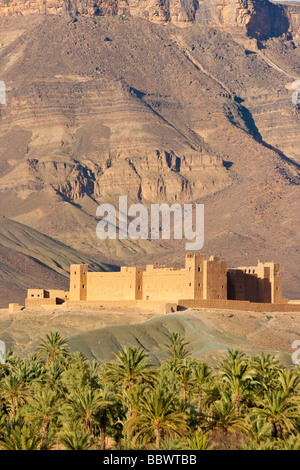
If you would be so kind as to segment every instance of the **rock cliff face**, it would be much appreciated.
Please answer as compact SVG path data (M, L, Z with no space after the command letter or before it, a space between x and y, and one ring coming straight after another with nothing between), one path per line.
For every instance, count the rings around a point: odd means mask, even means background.
M247 32L249 36L260 39L272 36L280 36L284 34L292 34L299 35L299 8L293 4L286 6L272 3L267 0L46 0L0 0L0 17L9 16L23 16L35 14L59 15L67 13L74 15L101 16L108 16L121 15L143 18L156 23L163 23L170 22L177 25L182 26L193 22L214 27L231 28L239 28Z
M300 5L275 6L267 2L206 0L202 2L96 1L97 8L90 2L51 3L0 3L0 79L5 82L7 91L6 105L0 106L0 213L31 227L81 251L100 255L103 261L139 265L158 261L172 264L184 255L184 246L145 240L101 241L96 238L96 207L101 202L118 204L118 195L128 195L129 203L142 201L146 204L161 202L203 202L205 206L205 252L218 254L235 266L256 263L257 259L275 259L285 265L286 283L293 292L299 284L300 275L298 262L300 214L299 179L300 159L299 112L292 103L293 82L299 80L300 56L296 38ZM248 36L261 40L261 47L253 49L247 45L257 43ZM274 13L272 22L265 16L268 9ZM173 24L190 25L185 28L176 28Z

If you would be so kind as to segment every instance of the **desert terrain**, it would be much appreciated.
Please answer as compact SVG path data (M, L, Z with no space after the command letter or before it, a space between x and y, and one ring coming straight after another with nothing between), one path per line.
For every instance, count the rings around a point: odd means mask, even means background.
M7 104L0 106L0 202L2 243L0 306L6 307L8 302L23 301L25 288L35 287L64 288L68 275L67 263L89 258L89 264L96 266L144 265L159 262L180 267L185 255L184 241L99 240L96 235L96 210L99 203L107 202L117 204L118 195L127 195L130 203L192 202L205 204L205 231L204 254L221 256L230 267L256 264L257 260L281 262L284 271L283 293L286 298L299 298L300 285L299 256L300 225L299 186L299 111L292 102L293 83L300 79L300 6L296 1L283 5L266 1L215 0L191 1L129 1L63 2L59 0L48 3L17 1L0 3L0 77L7 87ZM49 238L60 245L60 259L52 260ZM28 233L34 230L24 243L16 242L16 232ZM38 284L33 271L39 272L41 263L44 271ZM42 251L48 252L46 259L40 260Z
M161 346L165 343L172 332L180 332L189 344L188 348L192 356L204 360L213 366L228 348L236 348L253 355L262 351L272 353L287 366L292 366L291 356L294 351L291 344L300 337L300 315L293 313L271 313L243 312L231 310L201 309L180 311L174 314L162 315L154 311L137 308L79 307L61 307L54 309L30 308L11 314L5 309L0 310L0 339L6 342L6 348L23 358L37 350L41 340L51 331L58 331L63 337L67 338L70 350L83 352L88 359L102 362L115 359L114 353L119 351L120 347L129 346L142 347L149 354L153 364L160 364L163 359L161 355Z

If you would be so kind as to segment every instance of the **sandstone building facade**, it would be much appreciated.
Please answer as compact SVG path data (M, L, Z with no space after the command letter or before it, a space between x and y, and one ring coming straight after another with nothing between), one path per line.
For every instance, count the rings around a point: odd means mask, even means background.
M257 266L228 268L225 262L214 256L207 259L201 254L187 254L185 260L185 267L181 269L164 266L148 265L145 269L141 267L121 267L120 272L89 272L88 265L70 265L70 291L35 289L29 289L26 301L26 307L43 305L49 307L66 302L71 303L120 303L120 305L135 305L137 301L142 305L149 305L157 302L172 305L172 310L177 309L178 305L214 305L226 308L231 305L240 306L244 303L270 304L283 305L289 302L282 298L282 273L280 264L271 262L263 263L259 261Z

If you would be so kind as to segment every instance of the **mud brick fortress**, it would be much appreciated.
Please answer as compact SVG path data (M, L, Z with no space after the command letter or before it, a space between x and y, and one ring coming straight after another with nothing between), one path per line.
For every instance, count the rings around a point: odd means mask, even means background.
M262 311L268 312L275 311L300 311L300 304L296 301L289 301L282 298L282 277L280 264L272 262L266 263L258 262L258 266L228 268L225 262L212 255L208 260L201 254L188 254L185 259L185 268L179 269L164 266L148 265L145 269L141 267L121 267L120 272L89 272L88 265L70 265L70 291L35 289L29 289L25 303L26 307L42 306L52 308L59 305L122 306L139 306L143 308L155 309L165 313L176 311L181 308L215 308Z

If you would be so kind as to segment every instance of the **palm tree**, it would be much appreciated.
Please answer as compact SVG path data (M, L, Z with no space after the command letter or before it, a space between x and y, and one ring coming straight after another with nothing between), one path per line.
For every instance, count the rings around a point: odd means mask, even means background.
M227 351L225 357L224 355L224 360L223 364L233 364L236 362L238 362L244 360L246 356L243 352L236 349L230 349L230 347Z
M278 370L280 365L278 361L272 356L268 353L261 353L259 356L255 356L251 359L250 363L253 369L255 376L255 380L261 389L266 390L274 389L277 377Z
M0 443L0 447L4 450L40 450L41 439L35 428L31 426L15 426L12 430L1 439Z
M266 439L265 441L259 442L254 441L247 445L243 445L240 450L252 450L256 451L261 450L269 451L274 450L278 450L280 449L277 441L275 441L271 439Z
M271 437L271 431L269 423L262 419L259 420L254 418L255 417L253 413L249 416L247 416L249 425L249 429L250 439L253 440L253 439L258 442L265 440L267 438Z
M177 411L173 408L174 397L173 395L163 391L160 387L158 387L147 392L141 399L139 415L131 417L125 424L125 432L135 433L133 440L134 444L142 436L144 443L147 438L151 439L155 437L155 445L157 449L161 449L161 442L164 438L175 435L180 436L184 434L188 429L187 420L188 416L185 412Z
M126 390L123 395L124 403L124 404L128 406L127 419L128 419L134 416L138 416L140 407L140 403L142 398L144 394L147 389L147 386L139 385L133 385L130 389ZM120 397L121 399L122 401L122 397Z
M14 419L18 410L19 406L23 404L28 396L29 393L27 384L20 378L15 375L10 374L4 378L1 382L0 387L1 398L5 400L5 404L10 411L9 414L11 420L15 420Z
M271 426L271 437L277 439L283 437L283 431L286 430L290 432L297 430L297 422L300 418L299 408L296 400L292 397L287 396L284 392L272 391L265 394L264 398L260 399L258 403L259 407L253 408L252 413L256 419L262 419L267 421Z
M299 436L291 436L287 439L283 440L283 441L281 444L281 449L284 450L300 450L300 440Z
M186 442L186 446L184 448L187 450L207 450L211 449L208 434L200 430L196 430L191 436L187 438Z
M203 385L206 384L211 377L212 375L212 369L206 363L202 362L197 362L195 363L194 363L192 371L193 371L193 379L192 377L193 384L197 391L198 398L197 411L198 416L201 414L202 410L202 397Z
M134 384L148 383L153 384L156 379L156 372L148 365L148 356L141 348L129 347L125 347L116 356L118 360L118 363L107 363L103 370L104 376L115 384L122 384L125 391L132 387Z
M39 350L41 354L45 354L47 358L47 363L49 364L53 363L57 359L65 359L69 354L69 350L66 348L67 340L62 338L58 332L51 332L48 334L46 334L46 338L41 342Z
M300 376L296 370L290 370L286 369L284 370L279 370L278 373L278 381L280 388L284 394L288 396L297 393L299 387L300 381Z
M40 422L41 442L41 449L48 449L49 445L49 430L51 422L52 422L61 415L62 400L58 396L56 392L51 390L49 387L44 388L40 388L36 389L34 394L28 401L29 409L26 418L31 421L32 420L36 420Z
M180 381L183 391L183 398L184 406L187 406L186 405L189 400L191 389L193 385L193 372L191 366L190 368L188 363L183 365L180 369L178 373L178 377Z
M100 406L99 417L100 439L100 449L105 451L106 447L106 432L107 426L108 416L112 414L114 410L116 404L116 400L108 390L105 387L100 393Z
M67 403L68 403L67 408L68 416L73 420L80 423L83 429L90 435L95 431L95 426L97 422L98 416L101 409L101 391L96 391L88 388L84 388L86 389L76 391L68 398Z
M78 423L70 423L63 428L63 429L59 434L59 442L68 450L88 450L93 444L93 439L90 434L83 430Z
M240 411L240 407L244 397L244 393L250 389L250 386L253 382L253 371L249 370L249 365L246 361L236 358L231 362L225 362L220 370L220 372L222 379L229 387L234 405L236 414L239 414Z
M65 385L63 382L63 374L65 369L64 369L60 363L56 362L52 362L47 368L45 381L47 384L51 389L61 393L64 389Z
M237 413L233 402L227 395L223 394L220 400L217 400L213 405L211 411L211 416L207 424L206 429L214 429L221 430L225 434L239 430L246 433L248 431L248 427L246 421Z
M185 346L187 346L189 342L184 342L184 337L178 332L173 332L169 337L169 342L164 344L165 350L167 351L169 358L169 367L176 369L181 366L182 361L190 355Z

